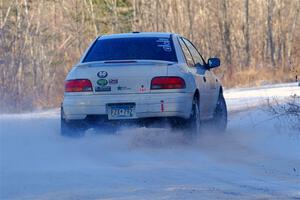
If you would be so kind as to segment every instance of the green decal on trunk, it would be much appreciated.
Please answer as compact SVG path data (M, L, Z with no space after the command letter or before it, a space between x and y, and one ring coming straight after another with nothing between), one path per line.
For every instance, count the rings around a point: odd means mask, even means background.
M107 85L108 83L109 82L105 79L99 79L97 82L98 85L103 87Z

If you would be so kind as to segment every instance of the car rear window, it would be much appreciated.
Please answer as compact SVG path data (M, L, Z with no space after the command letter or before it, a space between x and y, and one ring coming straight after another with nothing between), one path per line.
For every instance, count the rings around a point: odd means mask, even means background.
M171 38L159 37L131 37L129 38L117 38L103 39L99 38L91 47L83 61L84 62L100 61L121 60L159 60L166 61L177 62L177 58L175 53L173 44Z

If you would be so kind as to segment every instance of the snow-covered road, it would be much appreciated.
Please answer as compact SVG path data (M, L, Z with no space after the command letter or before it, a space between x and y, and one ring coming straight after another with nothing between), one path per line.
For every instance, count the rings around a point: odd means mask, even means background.
M251 199L300 199L300 134L290 130L285 124L289 122L273 118L264 109L260 109L267 98L277 97L281 99L293 94L300 94L300 88L295 84L284 84L269 87L227 90L225 94L230 111L239 111L230 113L228 132L221 134L203 133L193 140L185 137L183 132L172 132L167 128L142 128L128 127L121 130L116 134L108 134L104 131L88 130L86 136L82 138L67 138L59 136L59 115L57 110L35 113L12 115L0 115L0 199L127 199Z

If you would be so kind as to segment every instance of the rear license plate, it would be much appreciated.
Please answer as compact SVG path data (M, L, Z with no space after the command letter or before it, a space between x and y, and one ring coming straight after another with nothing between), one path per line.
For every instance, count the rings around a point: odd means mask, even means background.
M112 104L108 105L108 118L111 119L127 119L136 118L135 111L135 104Z

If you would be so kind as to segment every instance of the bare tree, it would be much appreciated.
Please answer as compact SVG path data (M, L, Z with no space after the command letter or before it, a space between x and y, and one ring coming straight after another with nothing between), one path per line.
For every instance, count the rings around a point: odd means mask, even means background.
M205 58L209 56L217 56L221 58L223 67L215 71L221 76L226 87L241 85L249 85L258 84L262 81L277 82L295 80L295 76L300 73L300 25L299 21L300 11L300 0L268 0L264 1L256 0L166 0L162 1L154 0L43 0L36 1L25 0L0 0L0 112L13 110L18 111L40 107L56 106L60 104L64 88L63 83L66 74L78 60L91 41L99 34L136 31L153 31L176 32L189 38L198 48Z
M245 8L245 28L244 32L245 44L245 52L246 56L245 63L245 67L249 67L250 59L250 43L249 26L249 0L245 0L244 6Z
M275 61L274 57L275 49L273 39L273 13L274 1L272 0L268 0L267 3L267 20L268 36L268 41L270 52L270 56L272 64L272 66L275 66Z

